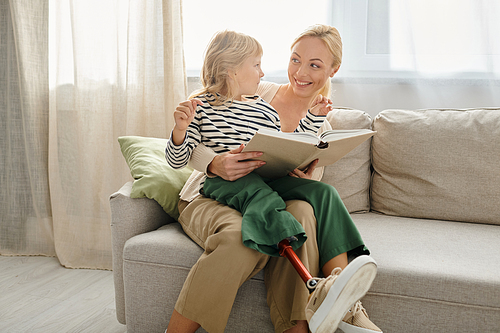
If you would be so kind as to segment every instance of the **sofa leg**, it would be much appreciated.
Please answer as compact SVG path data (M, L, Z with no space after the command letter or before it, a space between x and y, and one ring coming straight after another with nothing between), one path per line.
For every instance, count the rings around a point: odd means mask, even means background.
M287 258L305 283L310 293L311 293L315 290L317 283L317 279L313 278L311 274L303 264L296 254L293 249L290 245L289 239L285 239L278 243L278 247L280 251L280 255Z

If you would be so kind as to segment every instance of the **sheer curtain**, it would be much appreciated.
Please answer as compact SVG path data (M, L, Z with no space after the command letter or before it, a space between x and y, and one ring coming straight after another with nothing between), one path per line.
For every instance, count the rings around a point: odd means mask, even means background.
M43 1L33 2L29 0L17 1L0 0L0 174L0 254L34 254L55 255L53 237L50 198L48 179L48 121L49 109L48 86L48 5Z
M13 28L26 19L34 27L25 34L32 38L26 41L14 35L10 44L25 47L35 59L40 54L46 54L37 66L44 76L18 65L20 79L29 72L29 88L39 81L42 98L38 105L30 105L30 113L44 119L37 129L27 129L23 123L12 129L31 133L6 140L6 146L14 144L25 147L40 155L37 160L31 151L25 152L15 149L5 160L6 168L2 168L2 182L7 179L12 188L23 196L24 206L2 186L2 202L15 210L10 215L15 222L9 223L2 209L1 254L33 254L56 255L62 264L67 267L111 269L111 241L108 197L130 178L130 173L121 154L117 140L121 135L136 135L166 137L172 125L172 107L186 96L186 80L183 66L181 0L146 1L100 0L85 1L51 0L48 5L43 8L44 17L38 17L41 10L28 1L10 0L5 7L10 8ZM2 118L26 117L10 105L17 103L14 94L7 94L6 108L2 105ZM28 166L24 176L27 185L12 179L9 173L17 173L16 159L20 159ZM43 236L45 231L44 250L38 250L31 245L33 240ZM35 36L34 31L46 31L42 53L33 45L41 45L42 39ZM31 168L37 169L40 183L35 183ZM21 81L18 85L22 97L28 94ZM39 198L30 198L26 193L40 193ZM41 211L37 199L46 204ZM27 58L26 63L35 67L34 62ZM2 17L2 37L4 32L4 22ZM17 55L17 63L24 61ZM7 61L16 61L7 55ZM19 244L27 244L22 250Z

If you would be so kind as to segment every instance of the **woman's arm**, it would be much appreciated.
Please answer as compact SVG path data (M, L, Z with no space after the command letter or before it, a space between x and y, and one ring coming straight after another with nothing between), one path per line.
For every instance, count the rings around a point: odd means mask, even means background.
M265 164L263 161L250 161L250 159L255 159L263 154L260 152L248 152L242 153L243 145L236 149L226 153L218 155L209 148L202 144L199 144L194 150L191 158L188 164L193 168L204 173L210 177L219 176L224 179L229 181L233 181L242 177L248 174L257 168Z

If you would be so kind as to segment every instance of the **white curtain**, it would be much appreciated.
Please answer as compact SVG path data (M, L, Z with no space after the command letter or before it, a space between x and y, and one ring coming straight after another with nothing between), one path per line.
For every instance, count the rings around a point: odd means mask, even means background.
M37 254L54 255L54 249L48 176L48 118L49 110L48 85L48 4L44 1L16 1L0 0L0 174L0 254Z
M67 267L111 269L111 250L109 196L131 177L116 140L121 135L139 135L165 138L172 127L172 107L186 97L186 81L183 62L181 0L129 0L97 0L87 1L51 0L48 5L33 5L32 1L2 0L2 5L11 11L12 21L2 19L2 37L6 26L12 25L14 33L9 48L16 46L17 54L4 57L9 61L17 64L18 76L29 75L25 89L22 81L17 84L11 80L5 84L17 86L23 101L27 96L38 101L29 105L29 109L12 107L16 102L15 94L7 94L6 108L2 103L2 119L20 118L19 125L9 123L13 131L20 131L25 135L6 137L5 146L17 145L30 151L15 150L2 161L2 204L15 210L6 214L2 208L1 254L33 254L56 255L62 264ZM20 172L16 162L17 158L27 166L23 175L26 185L11 178L10 174ZM25 122L32 117L43 118L35 124L37 128L27 128ZM20 36L16 27L26 21L30 29ZM24 201L17 200L3 184L4 180ZM22 58L20 48L37 61ZM33 240L44 244L34 248ZM37 69L23 68L24 63ZM2 146L6 135L2 131Z

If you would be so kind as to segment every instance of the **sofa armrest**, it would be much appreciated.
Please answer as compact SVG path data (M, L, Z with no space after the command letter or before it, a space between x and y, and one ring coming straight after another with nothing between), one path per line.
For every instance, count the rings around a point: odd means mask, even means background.
M155 230L163 225L176 221L170 217L156 201L146 198L132 199L130 195L132 188L132 182L128 182L121 187L118 191L110 196L111 220L112 250L112 258L115 292L116 312L119 323L125 324L125 303L123 281L123 250L125 242L129 239L137 235Z

